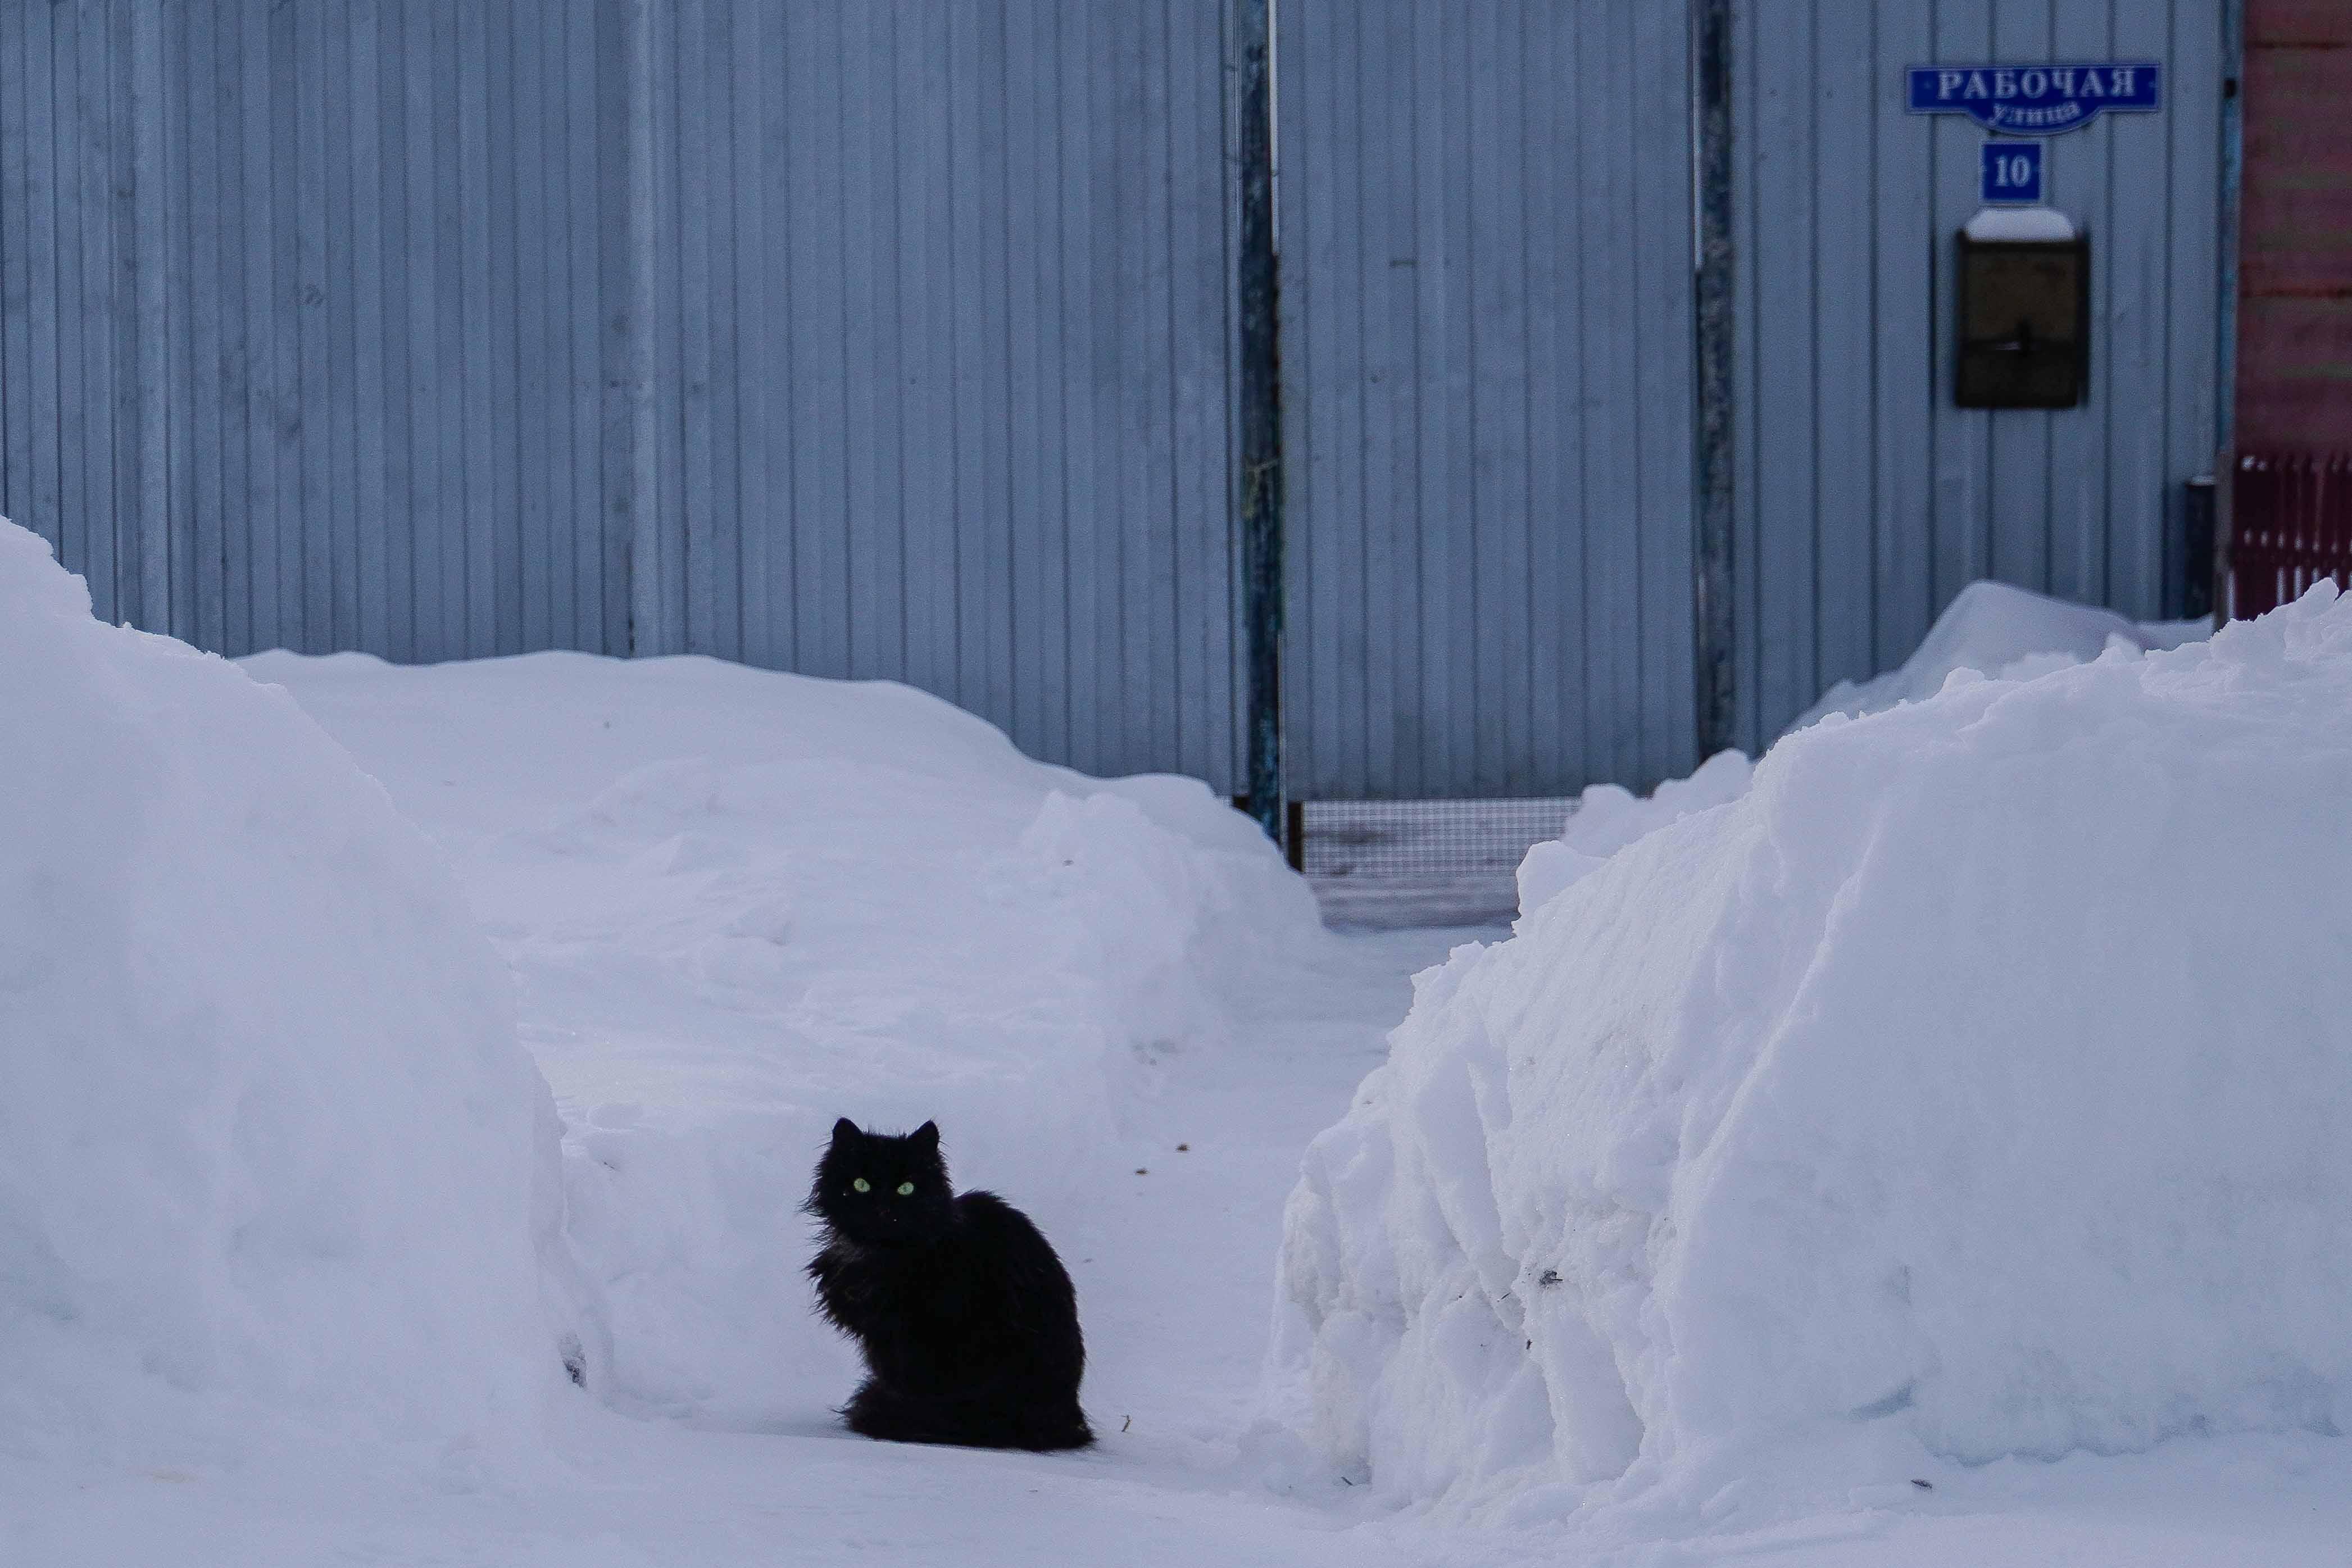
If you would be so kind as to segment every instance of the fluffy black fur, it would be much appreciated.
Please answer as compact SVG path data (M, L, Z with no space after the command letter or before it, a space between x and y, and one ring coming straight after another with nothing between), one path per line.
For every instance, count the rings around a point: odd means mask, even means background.
M823 1315L859 1342L869 1375L841 1411L850 1429L877 1439L1051 1451L1087 1447L1094 1438L1077 1401L1085 1355L1071 1281L1053 1249L1026 1216L990 1192L952 1193L934 1123L899 1138L871 1134L843 1118L819 1164L806 1208L824 1224L824 1246L808 1266Z

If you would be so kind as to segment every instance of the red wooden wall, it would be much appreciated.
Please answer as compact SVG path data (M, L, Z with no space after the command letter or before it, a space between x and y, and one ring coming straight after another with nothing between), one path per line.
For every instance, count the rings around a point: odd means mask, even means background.
M2244 135L2236 445L2242 452L2273 454L2352 451L2352 0L2248 0L2245 12Z

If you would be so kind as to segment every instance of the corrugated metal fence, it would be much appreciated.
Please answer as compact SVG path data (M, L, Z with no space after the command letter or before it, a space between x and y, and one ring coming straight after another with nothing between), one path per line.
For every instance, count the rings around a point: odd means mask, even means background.
M714 653L818 674L904 678L987 716L1031 752L1099 772L1174 768L1237 788L1229 8L1219 0L0 0L0 508L55 539L100 611L231 653L274 645L427 661L551 647ZM1643 785L1695 762L1692 61L1686 6L1640 0L1283 0L1277 100L1290 549L1286 725L1297 796L1557 794L1602 778ZM2173 587L2181 483L2212 450L2221 0L1734 0L1738 381L1732 670L1738 739L1756 747L1830 682L1899 661L1953 593L1980 574L2153 617ZM2093 236L2094 391L2082 410L1987 413L1951 407L1951 235L1974 207L1975 128L1900 112L1906 64L2113 56L2163 59L2168 104L2049 141L2052 192Z
M97 610L221 651L365 649L401 660L427 660L555 646L627 650L627 506L606 455L626 416L605 305L625 259L610 225L625 161L622 79L598 37L606 7L438 3L299 5L19 0L0 7L0 358L6 513L50 536L89 581Z
M991 717L1030 751L1100 772L1178 768L1230 787L1235 771L1223 5L1216 0L905 0L858 5L745 0L4 0L0 22L0 509L47 535L91 585L97 610L220 651L361 649L411 662L569 647L612 653L703 652L822 675L906 679Z

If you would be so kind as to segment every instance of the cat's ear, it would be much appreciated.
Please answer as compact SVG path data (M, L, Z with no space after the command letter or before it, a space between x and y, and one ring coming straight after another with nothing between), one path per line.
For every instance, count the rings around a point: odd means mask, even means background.
M909 1136L910 1143L926 1152L936 1153L940 1144L940 1132L934 1121L927 1121Z
M833 1145L837 1147L845 1144L855 1142L862 1136L860 1130L853 1122L845 1117L836 1120L833 1129L832 1139Z

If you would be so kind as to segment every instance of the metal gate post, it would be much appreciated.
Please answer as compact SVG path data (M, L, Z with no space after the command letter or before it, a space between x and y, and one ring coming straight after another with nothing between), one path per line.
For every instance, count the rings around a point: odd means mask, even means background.
M1694 276L1696 371L1695 467L1696 517L1694 602L1697 758L1702 760L1734 744L1735 707L1731 597L1734 551L1734 290L1731 0L1693 0L1694 181L1698 228Z
M635 656L679 653L662 620L658 451L656 423L654 276L657 261L654 80L655 0L626 0L625 45L626 66L626 277L620 321L626 406L626 503L628 515L629 652Z
M1280 666L1284 603L1278 278L1274 231L1269 0L1239 0L1239 25L1243 42L1239 126L1239 247L1238 251L1240 518L1246 645L1247 728L1246 758L1249 811L1271 839L1283 844L1289 825L1284 795L1281 740Z

